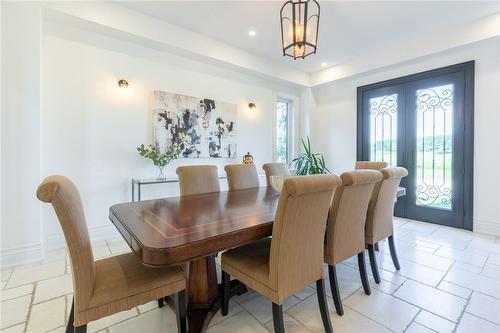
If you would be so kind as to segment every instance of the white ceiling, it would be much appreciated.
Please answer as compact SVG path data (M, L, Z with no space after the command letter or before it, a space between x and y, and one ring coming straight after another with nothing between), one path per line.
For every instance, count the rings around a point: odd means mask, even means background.
M460 25L500 12L500 1L483 2L427 1L416 2L412 1L388 2L371 1L367 2L355 1L338 2L319 0L321 7L321 14L318 45L318 53L304 59L293 60L282 55L280 36L279 11L284 1L132 1L120 2L123 6L218 40L260 56L292 66L296 69L309 73L325 69L321 64L326 63L328 67L345 63L354 58L369 55L376 56L384 50L398 46L403 48L414 40L438 30ZM248 34L248 30L256 30L256 36L252 38Z

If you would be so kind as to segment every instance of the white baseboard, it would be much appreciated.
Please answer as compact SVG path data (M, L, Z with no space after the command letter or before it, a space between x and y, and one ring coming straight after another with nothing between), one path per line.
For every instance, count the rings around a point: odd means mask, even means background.
M91 242L112 238L121 237L114 225L110 224L108 225L98 226L89 228L89 235ZM66 247L66 242L62 233L57 233L45 236L44 241L44 247L45 251L50 251L55 250Z
M482 220L474 219L473 224L473 232L492 235L496 236L500 236L500 222Z
M43 247L42 243L33 243L35 244L26 245L18 247L2 250L1 255L1 259L0 266L2 269L8 267L36 262L42 260L44 255Z

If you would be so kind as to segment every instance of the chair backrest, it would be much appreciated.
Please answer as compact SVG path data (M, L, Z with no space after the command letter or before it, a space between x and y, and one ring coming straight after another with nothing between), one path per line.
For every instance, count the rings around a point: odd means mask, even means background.
M225 166L225 172L226 172L229 190L237 190L242 189L259 187L259 181L257 171L255 164L230 164Z
M401 179L407 176L408 172L405 168L399 167L391 167L389 168L385 168L380 171L383 175L383 179L375 185L369 204L366 222L365 233L366 242L369 244L374 244L384 239L393 234L393 213L397 192Z
M282 299L291 295L323 276L324 240L326 222L333 192L341 182L339 177L335 175L314 175L310 176L293 177L286 179L280 196L273 226L270 256L270 284L279 294Z
M215 192L219 192L220 188L217 167L213 165L195 165L191 166L182 166L177 168L176 171L179 180L180 194L182 196L186 195L208 193Z
M262 168L265 172L267 186L271 186L270 179L271 176L285 176L290 175L289 168L288 170L288 165L285 163L265 163Z
M87 227L86 221L81 199L77 188L69 179L63 176L49 176L40 184L37 190L37 197L44 202L51 203L54 209L62 228L69 251L71 262L73 282L75 297L75 311L81 311L87 309L92 296L95 282L95 264Z
M362 161L357 161L355 164L355 168L356 170L363 169L367 169L376 170L380 171L380 170L389 166L390 165L386 162L382 162Z
M382 175L379 171L371 170L355 170L357 171L346 172L341 175L342 185L335 190L329 215L328 220L326 237L325 260L329 265L335 265L354 255L363 251L365 247L365 224L368 206L375 184L382 179Z

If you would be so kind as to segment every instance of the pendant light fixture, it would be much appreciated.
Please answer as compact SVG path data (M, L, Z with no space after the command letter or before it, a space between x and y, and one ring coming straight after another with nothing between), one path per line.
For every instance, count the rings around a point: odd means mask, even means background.
M317 44L320 13L320 6L316 0L288 0L282 7L280 12L281 34L282 39L283 55L292 57L295 61L298 57L303 59L310 54L315 54L317 49Z

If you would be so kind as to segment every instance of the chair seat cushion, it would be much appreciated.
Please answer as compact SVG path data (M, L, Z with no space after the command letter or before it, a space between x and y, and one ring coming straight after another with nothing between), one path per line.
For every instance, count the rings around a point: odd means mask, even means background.
M165 268L150 268L142 265L132 252L95 261L96 273L94 292L90 301L89 308L84 311L79 312L76 316L76 324L85 323L121 311L173 294L185 289L185 276L182 267L177 265Z
M269 263L271 243L271 238L266 238L223 252L221 258L221 262L222 270L239 280L250 288L258 292L274 301L277 299L277 291L270 285L269 272Z

